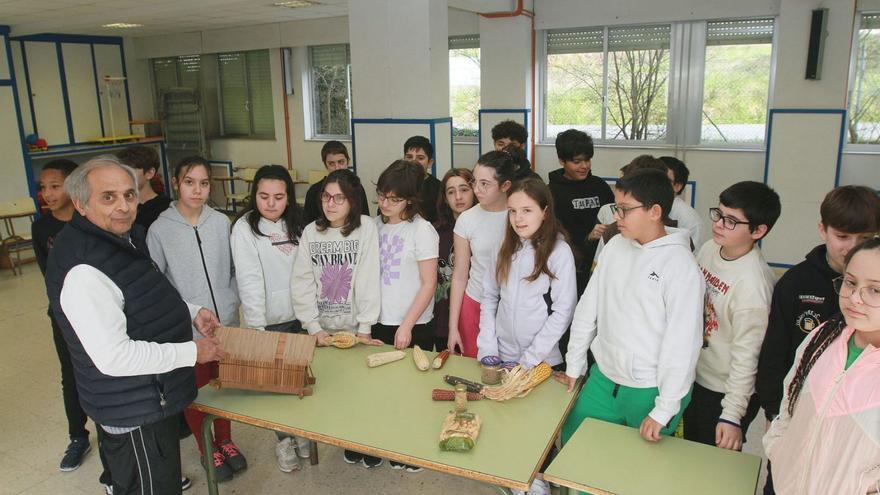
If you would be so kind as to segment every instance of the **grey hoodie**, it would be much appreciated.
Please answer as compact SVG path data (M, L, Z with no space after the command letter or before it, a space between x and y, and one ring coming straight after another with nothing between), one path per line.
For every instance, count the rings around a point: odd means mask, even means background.
M203 208L196 227L191 226L180 214L175 200L150 227L147 237L147 244L152 258L161 272L165 274L186 301L215 311L196 236L196 229L201 240L201 248L217 307L218 316L222 325L239 326L238 299L231 256L230 241L230 221L225 215L207 206ZM194 331L194 338L201 335Z

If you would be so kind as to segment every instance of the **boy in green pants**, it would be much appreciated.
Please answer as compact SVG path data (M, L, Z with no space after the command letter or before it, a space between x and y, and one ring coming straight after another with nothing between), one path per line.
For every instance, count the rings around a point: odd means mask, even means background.
M665 173L644 168L628 174L615 185L613 212L621 233L611 239L599 256L597 267L575 311L567 355L567 371L556 378L573 391L576 380L586 372L587 352L591 348L597 362L591 367L589 377L562 429L563 443L570 438L583 420L588 417L639 428L643 439L654 442L673 433L689 400L702 337L703 277L691 251L688 233L683 230L664 226L674 199L674 191Z

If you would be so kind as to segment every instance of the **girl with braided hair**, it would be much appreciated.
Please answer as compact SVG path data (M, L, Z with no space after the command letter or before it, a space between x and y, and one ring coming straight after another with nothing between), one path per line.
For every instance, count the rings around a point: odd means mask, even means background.
M795 363L785 380L782 412L774 420L764 439L765 451L773 466L774 487L777 494L826 494L830 493L860 495L880 493L880 237L874 237L853 249L847 256L844 275L833 282L839 297L841 313L813 331L798 348Z

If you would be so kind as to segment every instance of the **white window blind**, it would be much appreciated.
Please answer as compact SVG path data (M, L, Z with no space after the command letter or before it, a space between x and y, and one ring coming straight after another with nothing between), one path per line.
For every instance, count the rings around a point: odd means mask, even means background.
M479 34L470 35L449 36L449 48L450 50L479 48Z
M271 69L268 49L259 51L224 53L218 54L218 70L222 117L222 133L226 136L258 136L265 137L274 136L274 114L272 100Z
M589 29L561 30L548 32L547 37L547 53L551 55L560 54L602 52L603 48L604 28L591 28Z
M707 22L707 45L758 44L768 44L772 42L775 21L771 18L713 21Z

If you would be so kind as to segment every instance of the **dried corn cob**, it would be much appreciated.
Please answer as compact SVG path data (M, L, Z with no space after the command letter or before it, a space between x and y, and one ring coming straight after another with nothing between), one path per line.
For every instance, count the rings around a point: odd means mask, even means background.
M433 389L432 394L432 400L437 401L454 401L455 395L455 391L451 390L443 389ZM469 392L468 391L467 396L468 401L476 401L481 399L482 395L477 393Z
M331 335L331 339L330 344L338 348L343 349L350 348L356 345L358 341L357 337L354 333L342 331L335 333Z
M431 366L435 369L441 369L450 355L450 351L448 349L440 352L434 359Z
M412 351L412 355L414 363L420 371L426 371L430 368L430 364L427 356L423 350L417 345L415 345Z
M383 352L371 354L366 357L367 366L371 368L403 359L404 359L406 355L404 351L396 350L394 351Z
M519 365L509 371L503 371L504 375L501 384L496 386L487 386L483 388L482 393L488 399L499 401L503 401L518 397L521 397L527 394L529 390L530 379L529 372Z
M533 388L535 387L547 379L552 375L552 368L546 363L542 362L537 366L533 368L529 371L530 379L529 388Z
M484 387L480 384L467 380L463 378L451 375L445 375L444 380L447 384L451 385L464 384L467 388L469 392L480 393Z

